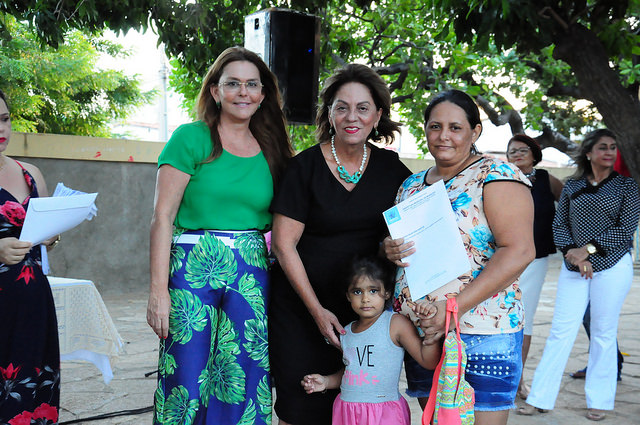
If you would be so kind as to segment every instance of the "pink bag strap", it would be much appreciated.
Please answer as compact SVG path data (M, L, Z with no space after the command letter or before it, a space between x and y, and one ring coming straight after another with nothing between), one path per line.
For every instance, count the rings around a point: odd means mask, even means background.
M430 425L434 415L436 402L439 377L442 369L445 357L444 342L441 357L441 358L434 372L432 384L427 404L423 412L422 419L422 425ZM453 316L455 324L456 334L459 348L458 351L458 378L460 377L462 360L460 342L461 341L459 329L457 298L453 297L447 299L446 307L445 328L447 331L445 334L445 338L448 333L450 322L450 317Z

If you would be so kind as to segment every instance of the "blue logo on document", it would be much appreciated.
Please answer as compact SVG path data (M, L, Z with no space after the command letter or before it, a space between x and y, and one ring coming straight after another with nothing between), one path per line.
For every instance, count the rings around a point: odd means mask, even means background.
M386 221L388 225L390 225L400 220L400 215L398 210L396 206L384 212L384 216Z

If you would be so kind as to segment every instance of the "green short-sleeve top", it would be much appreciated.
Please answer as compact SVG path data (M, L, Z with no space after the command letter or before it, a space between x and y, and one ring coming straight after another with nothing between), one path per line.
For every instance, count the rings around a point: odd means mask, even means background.
M209 127L203 122L200 121L179 126L174 132L158 158L158 167L167 164L190 175L175 221L175 227L192 230L204 229L221 230L245 230L254 229L265 230L271 227L272 217L269 208L273 195L273 180L267 162L262 152L252 157L238 157L224 150L219 157L209 163L202 163L211 154L212 146Z

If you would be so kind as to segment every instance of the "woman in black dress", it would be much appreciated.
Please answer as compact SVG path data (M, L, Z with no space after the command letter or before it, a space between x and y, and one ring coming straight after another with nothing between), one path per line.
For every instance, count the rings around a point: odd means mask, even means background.
M0 424L26 423L53 424L58 422L60 364L57 325L54 302L47 278L42 271L40 261L40 246L18 240L30 198L47 195L46 185L38 168L30 164L18 162L3 155L11 137L11 120L5 95L0 90L0 301ZM57 237L42 243L48 246L55 245Z
M325 83L316 120L318 144L302 152L292 159L273 201L273 250L278 260L272 274L272 294L269 313L269 339L272 373L276 389L275 409L281 424L330 424L332 403L338 391L307 395L299 382L308 373L329 374L340 368L342 364L338 334L344 332L343 326L356 318L343 296L342 283L343 270L354 255L375 255L387 231L381 213L392 206L398 186L411 173L394 152L376 147L369 140L390 144L400 127L390 117L391 98L386 84L374 71L364 65L350 64L334 73Z

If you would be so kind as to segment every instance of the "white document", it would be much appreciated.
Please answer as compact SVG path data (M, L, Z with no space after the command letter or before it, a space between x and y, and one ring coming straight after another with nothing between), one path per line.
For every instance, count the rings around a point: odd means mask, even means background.
M20 238L21 241L28 241L35 245L40 243L47 239L71 229L75 227L87 218L91 216L92 207L98 194L96 193L75 195L36 198L30 199Z
M417 300L421 298L470 270L470 264L444 184L441 180L383 212L392 239L404 238L405 242L411 241L415 243L416 252L403 260L411 264L404 270L412 299Z

